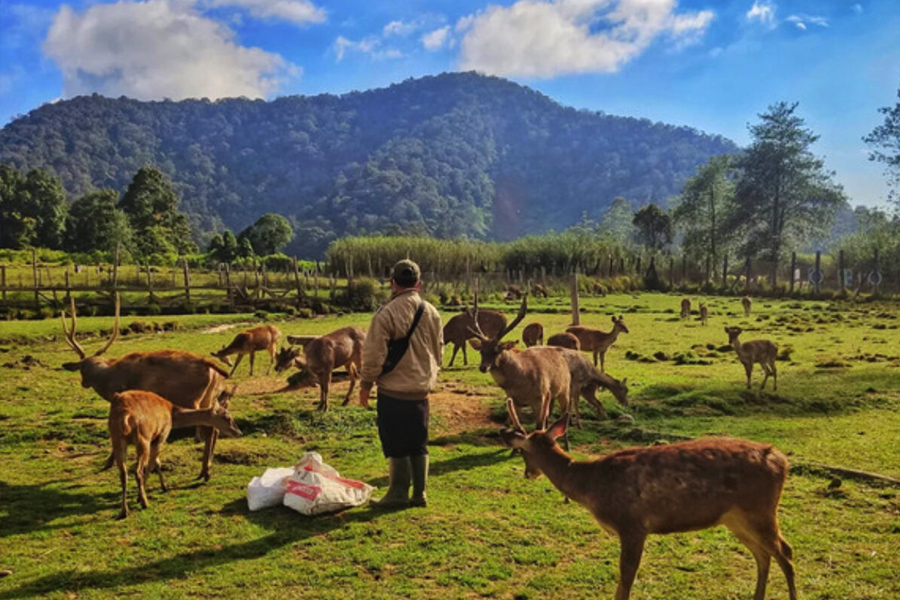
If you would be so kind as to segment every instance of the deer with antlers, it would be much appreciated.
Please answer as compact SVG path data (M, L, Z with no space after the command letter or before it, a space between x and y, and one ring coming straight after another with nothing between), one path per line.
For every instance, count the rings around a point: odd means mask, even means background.
M316 408L321 411L328 411L328 395L333 371L345 365L350 376L350 386L341 406L348 404L359 376L362 359L362 351L366 336L365 330L357 327L343 327L328 334L307 341L302 355L294 346L281 349L276 358L275 372L281 372L293 365L302 371L306 371L314 376L320 388L320 401Z
M511 331L524 319L527 309L527 295L522 301L518 314L512 322L493 336L487 336L477 325L469 331L475 337L469 342L481 355L480 371L491 375L495 381L515 403L517 407L530 407L537 422L543 404L558 401L562 410L566 411L569 401L571 376L567 362L557 348L545 346L535 346L519 352L513 350L517 341L502 342L502 338ZM478 311L476 295L474 306L476 317Z
M60 314L66 341L79 357L78 361L65 363L61 366L68 371L80 371L83 388L92 388L103 398L111 402L117 393L134 389L151 391L165 398L176 406L193 409L208 408L216 404L218 395L223 389L228 373L212 361L188 352L169 350L130 353L119 359L105 359L101 357L111 346L118 337L120 320L120 300L117 294L115 304L115 319L112 334L101 349L89 356L75 338L77 322L74 298L70 299L71 330L68 325L65 314ZM205 442L202 466L198 479L209 480L211 463L217 437L215 428L201 427L199 431ZM113 459L110 455L104 468L112 467Z
M773 381L773 391L777 391L777 372L775 361L778 351L778 346L770 340L755 340L741 343L738 338L743 330L739 327L726 327L725 331L729 337L729 341L745 369L747 380L747 389L751 389L751 376L754 363L760 364L765 374L763 382L760 389L764 389L766 382L771 374Z
M565 416L546 428L549 406L542 407L540 427L529 434L522 428L510 398L507 405L512 428L502 430L501 435L507 445L520 451L525 461L525 476L532 479L544 474L564 495L585 507L603 529L616 535L620 541L619 577L614 600L628 600L642 556L647 535L693 531L724 525L751 551L757 563L757 580L754 600L764 600L771 560L775 559L786 578L790 600L797 600L792 548L780 532L777 511L788 470L786 456L771 445L740 439L705 439L658 446L626 449L591 460L576 461L558 446L556 439L565 434L568 420Z
M128 390L114 395L111 400L108 422L113 456L119 472L122 492L120 519L128 516L127 495L127 470L125 464L128 445L135 445L137 456L135 472L139 500L142 507L147 508L148 502L145 490L145 475L151 470L156 470L159 476L161 489L167 492L159 457L162 447L172 429L201 426L214 429L223 437L237 437L242 433L224 406L219 405L201 409L188 409L177 406L153 392L141 390Z
M445 345L454 344L449 366L452 366L458 351L462 349L464 365L467 365L466 342L475 336L470 331L475 328L475 315L470 309L462 313L454 316L448 320L443 329L443 337ZM494 310L482 309L477 312L477 326L485 335L492 337L505 328L507 324L507 318L501 313Z
M565 331L576 336L580 342L581 350L593 353L593 358L594 366L598 366L598 356L601 371L605 371L605 355L608 350L616 341L620 333L629 333L629 330L624 321L623 315L618 317L612 317L613 329L609 332L605 332L601 330L583 326L570 326Z
M255 352L264 350L269 353L271 360L270 365L266 372L268 374L275 362L276 351L282 332L276 327L269 324L239 332L230 344L210 354L229 366L233 366L229 375L233 375L245 355L249 355L250 375L253 376ZM232 364L229 355L238 354L233 365Z

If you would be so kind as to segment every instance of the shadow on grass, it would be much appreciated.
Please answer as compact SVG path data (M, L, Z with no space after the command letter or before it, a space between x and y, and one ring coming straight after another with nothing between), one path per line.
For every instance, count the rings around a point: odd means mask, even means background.
M54 482L54 488L46 484L30 485L13 485L0 480L0 497L5 515L0 516L0 531L5 536L62 528L67 517L95 513L107 510L120 497L118 493L77 492L58 489L58 482ZM72 485L71 488L78 488L82 486ZM57 520L60 524L52 524Z
M264 557L274 550L343 527L348 523L369 521L389 512L362 507L335 514L315 517L301 517L296 512L285 510L249 512L246 506L246 500L242 498L226 505L222 510L223 515L245 515L247 519L272 530L271 534L254 540L217 548L208 548L182 553L152 562L144 563L123 569L86 572L79 570L65 570L38 578L17 588L0 593L0 600L34 597L41 594L67 592L85 592L91 590L115 590L121 587L138 585L151 582L188 578L198 572L223 566L236 561L251 560Z

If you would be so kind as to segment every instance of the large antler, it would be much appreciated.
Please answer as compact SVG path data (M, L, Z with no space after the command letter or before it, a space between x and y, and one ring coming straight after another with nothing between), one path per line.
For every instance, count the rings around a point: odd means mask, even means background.
M526 315L527 307L527 292L523 297L521 305L517 315L513 321L506 326L503 330L499 332L495 339L496 341L500 341L505 335L511 331L523 320Z
M116 340L119 333L120 315L120 297L118 293L116 293L115 300L115 318L112 335L103 347L94 354L95 358L106 352L111 345Z
M76 314L74 297L70 296L70 310L72 327L70 332L67 328L67 323L65 315L65 310L61 311L61 319L66 341L69 345L79 356L81 360L85 359L87 355L83 348L79 345L75 339L76 325Z
M478 296L477 291L474 294L474 308L467 311L472 315L474 327L467 327L468 331L473 335L477 337L482 341L486 341L489 339L482 331L478 322Z

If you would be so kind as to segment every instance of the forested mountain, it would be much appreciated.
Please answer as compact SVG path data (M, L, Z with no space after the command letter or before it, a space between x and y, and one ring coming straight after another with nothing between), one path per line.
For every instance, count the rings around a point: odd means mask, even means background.
M348 234L412 232L439 236L503 239L569 227L585 214L598 219L616 196L626 197L634 206L663 201L680 192L683 182L712 155L737 151L733 142L689 128L566 108L539 93L506 80L469 73L454 73L407 81L383 89L345 94L283 97L270 102L244 99L143 102L124 98L80 97L43 106L0 129L0 162L22 170L45 168L59 176L71 200L98 188L124 189L141 166L154 165L173 180L181 205L201 232L227 227L239 231L267 212L279 213L289 217L297 234L289 251L306 256L320 255L330 240Z

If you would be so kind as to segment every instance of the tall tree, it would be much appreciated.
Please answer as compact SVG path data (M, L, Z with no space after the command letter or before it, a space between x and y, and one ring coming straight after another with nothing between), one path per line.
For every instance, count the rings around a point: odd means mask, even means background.
M36 246L51 248L61 248L65 226L67 207L65 192L59 180L47 172L36 169L29 171L24 177L13 168L3 165L0 168L0 247L17 248Z
M869 160L885 163L890 189L890 196L897 204L898 209L900 209L900 87L897 89L898 103L893 107L882 107L877 111L885 115L884 122L878 126L868 135L864 137L863 141L875 147L870 153Z
M288 220L283 216L272 213L267 213L262 216L251 226L247 228L239 234L238 239L248 239L256 254L262 256L276 253L285 247L293 237L293 230Z
M672 220L670 215L665 212L658 206L654 204L650 204L635 212L633 223L637 230L638 241L653 252L658 252L672 242Z
M818 235L822 235L832 225L837 209L847 203L842 188L832 180L834 173L825 170L823 161L812 154L810 147L819 137L804 127L805 121L794 113L798 103L779 102L769 107L769 111L759 116L762 122L748 127L753 140L748 149L737 158L736 165L740 173L735 192L735 210L728 226L728 231L744 233L744 252L748 257L761 252L772 263L771 282L773 288L777 282L777 266L786 253Z
M179 202L171 183L158 169L151 167L142 167L136 174L126 191L119 205L127 216L135 238L135 245L139 254L145 256L156 253L168 253L174 250L180 253L194 252L197 248L191 239L191 231L186 216L177 210Z
M728 239L726 224L734 208L734 179L730 155L720 155L711 158L707 164L699 168L697 174L687 181L673 211L673 221L684 233L683 246L687 252L700 256L705 255L712 265L717 265L727 249Z
M634 212L630 203L624 198L620 196L614 199L605 213L598 229L602 237L605 237L623 245L628 245L634 237L635 232L633 222L634 216Z
M70 252L88 252L96 250L107 252L113 252L119 243L126 247L130 247L132 239L128 221L123 211L118 209L119 195L117 191L108 189L89 193L73 202L70 208L66 226L65 247Z

